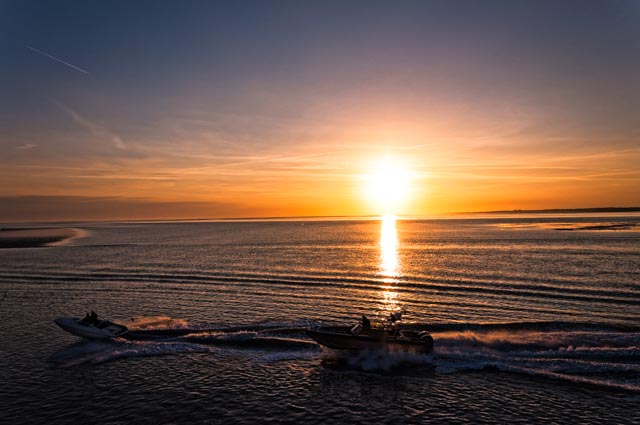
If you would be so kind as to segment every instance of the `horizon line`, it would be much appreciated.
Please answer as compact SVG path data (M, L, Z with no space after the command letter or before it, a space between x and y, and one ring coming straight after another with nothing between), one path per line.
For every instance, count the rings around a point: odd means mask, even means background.
M157 223L164 222L199 222L254 221L302 221L306 219L311 221L370 220L379 219L387 214L371 214L367 215L311 215L289 216L266 216L244 217L211 217L189 218L155 218L87 220L39 221L12 221L4 223L46 224L81 223L136 223L153 222ZM435 217L463 215L493 214L502 215L512 214L516 215L529 214L563 214L579 213L583 214L596 213L623 213L640 212L640 206L632 207L607 207L571 208L531 209L532 210L521 209L486 211L449 212L418 215L404 214L392 214L400 220L427 220Z

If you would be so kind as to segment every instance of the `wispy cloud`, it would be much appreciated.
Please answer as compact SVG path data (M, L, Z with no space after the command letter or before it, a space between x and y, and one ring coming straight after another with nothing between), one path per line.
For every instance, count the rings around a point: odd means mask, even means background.
M334 152L329 152L317 153L313 154L299 155L292 156L272 157L267 157L254 159L246 161L226 163L219 165L224 166L234 166L251 164L260 163L272 162L287 161L308 158L328 155Z
M37 147L37 145L36 144L28 143L23 144L23 145L15 147L15 149L20 150L28 150Z
M89 74L89 72L81 68L74 65L54 56L35 48L31 46L25 46L30 50L40 54L51 59L63 64L76 70L85 74Z
M57 106L69 115L75 122L95 136L100 138L104 138L110 140L114 147L119 150L127 150L128 146L119 135L114 133L101 125L91 121L72 109L58 102L54 102Z

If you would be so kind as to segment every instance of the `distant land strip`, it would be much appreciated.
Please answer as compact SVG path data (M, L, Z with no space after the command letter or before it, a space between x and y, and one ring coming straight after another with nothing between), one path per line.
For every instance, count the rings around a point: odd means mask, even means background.
M577 231L584 230L582 231L599 230L633 230L639 224L635 223L612 223L608 224L604 224L584 226L574 227L560 227L553 229L560 231Z
M527 210L516 209L512 210L504 210L492 211L476 212L474 213L493 214L534 214L557 213L568 213L566 214L575 213L617 213L640 212L640 207L602 207L598 208L591 208L559 209L549 209Z
M5 248L28 248L48 246L58 244L72 238L81 236L83 232L77 229L69 228L0 228L0 249Z

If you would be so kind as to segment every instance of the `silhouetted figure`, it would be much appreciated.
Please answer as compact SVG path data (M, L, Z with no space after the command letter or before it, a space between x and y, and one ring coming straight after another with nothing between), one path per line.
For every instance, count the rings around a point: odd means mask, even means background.
M403 320L402 319L402 312L391 312L389 316L388 321L393 324L397 321Z
M368 330L366 329L371 329L371 323L369 319L364 315L362 315L362 323L363 329Z
M81 320L87 323L91 323L91 317L89 313L88 312L84 315L86 316Z
M90 319L90 323L95 324L99 323L98 322L98 317L94 310L91 311Z

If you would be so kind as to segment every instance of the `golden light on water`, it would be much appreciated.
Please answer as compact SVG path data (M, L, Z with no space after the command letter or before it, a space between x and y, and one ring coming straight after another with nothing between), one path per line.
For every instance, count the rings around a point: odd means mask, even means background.
M396 287L394 285L401 272L401 266L398 251L398 240L395 215L387 214L382 217L381 223L380 250L380 268L379 273L383 278L385 285L381 286L382 291L381 296L381 303L380 310L384 312L392 312L399 308L398 292L395 291Z
M382 316L386 317L388 313L394 312L400 309L400 304L398 298L398 292L390 290L384 290L381 294L381 302L379 308L379 312L381 312Z
M400 273L400 266L398 254L398 241L395 215L387 214L382 217L381 224L380 251L380 274L385 277L385 282L390 283L394 281L394 278L398 277Z

